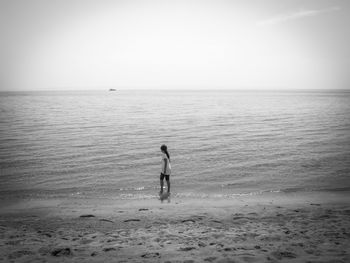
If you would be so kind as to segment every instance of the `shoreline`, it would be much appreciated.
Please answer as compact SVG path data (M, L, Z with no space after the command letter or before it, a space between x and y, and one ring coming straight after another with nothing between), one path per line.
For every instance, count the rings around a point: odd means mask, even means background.
M350 262L349 244L350 238L350 207L348 193L328 193L278 194L272 193L262 196L252 196L227 199L204 199L171 198L170 204L166 200L162 203L157 199L135 200L81 199L25 200L21 202L1 204L0 220L1 240L0 261L9 262L174 262L333 262Z
M99 215L108 215L112 216L114 211L121 209L133 211L138 208L146 207L151 208L157 208L162 207L170 212L174 209L187 210L195 209L197 211L208 208L217 207L225 208L231 206L235 207L271 205L296 206L305 206L315 203L320 203L324 205L350 205L350 192L318 192L295 192L291 193L277 192L266 192L261 194L247 195L239 195L227 198L213 197L206 198L192 197L177 197L171 196L170 200L164 200L162 203L157 197L141 199L124 199L104 197L92 197L70 196L63 198L21 198L4 200L0 200L0 216L8 214L16 215L17 214L33 214L38 213L38 215L53 216L74 217L83 212L95 213Z

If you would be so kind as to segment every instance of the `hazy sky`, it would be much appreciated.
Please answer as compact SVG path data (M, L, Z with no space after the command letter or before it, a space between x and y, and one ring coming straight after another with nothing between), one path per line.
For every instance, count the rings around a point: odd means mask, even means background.
M321 89L350 89L350 0L243 0L239 1L145 0L0 0L0 56L0 90L87 89L104 89L114 87L119 89L140 88L223 89L267 88L278 89L294 88Z

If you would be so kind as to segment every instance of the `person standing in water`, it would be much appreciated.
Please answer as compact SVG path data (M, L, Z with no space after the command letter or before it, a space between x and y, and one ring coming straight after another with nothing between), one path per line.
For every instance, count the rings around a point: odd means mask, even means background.
M160 187L161 185L160 195L163 194L164 178L166 179L167 185L167 193L170 194L170 179L171 171L170 156L168 152L167 147L166 145L162 145L160 148L162 153L161 171L160 178Z

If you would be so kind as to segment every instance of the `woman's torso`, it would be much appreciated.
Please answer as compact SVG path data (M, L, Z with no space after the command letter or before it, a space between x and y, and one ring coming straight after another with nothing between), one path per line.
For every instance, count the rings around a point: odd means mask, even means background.
M169 159L165 153L162 154L161 168L161 172L165 174L170 175L171 173L171 165ZM165 170L164 168L165 166Z

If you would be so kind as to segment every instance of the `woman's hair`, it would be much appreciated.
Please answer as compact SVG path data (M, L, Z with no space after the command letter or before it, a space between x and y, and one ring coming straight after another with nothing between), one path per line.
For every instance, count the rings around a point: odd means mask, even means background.
M161 150L162 151L166 154L170 162L170 156L167 150L167 146L163 144L160 148Z

